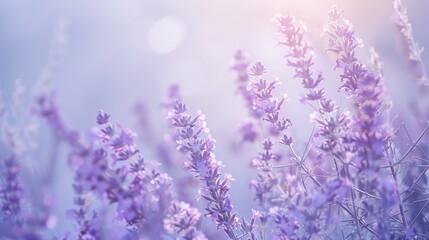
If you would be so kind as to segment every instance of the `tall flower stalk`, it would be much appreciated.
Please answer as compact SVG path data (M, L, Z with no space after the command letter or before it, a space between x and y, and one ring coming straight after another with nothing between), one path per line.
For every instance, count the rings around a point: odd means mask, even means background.
M423 48L419 46L419 45L414 38L413 33L413 29L408 17L407 10L402 4L401 0L394 0L393 4L395 12L395 23L400 36L401 44L402 42L403 53L405 56L411 72L417 80L419 85L425 87L429 87L429 80L424 63L423 63L421 55L423 51Z
M185 166L200 180L201 186L200 196L208 202L205 215L213 219L216 223L218 228L222 228L229 238L234 239L238 239L242 236L236 233L241 229L241 234L245 235L251 233L253 238L253 226L247 226L244 220L240 220L234 210L228 192L230 191L229 182L231 179L230 175L222 176L220 170L222 166L222 162L217 160L213 152L215 148L215 141L211 136L209 130L206 126L205 117L200 111L193 115L188 113L188 107L177 100L168 115L168 119L176 134L177 149L182 152L186 152L188 156Z
M386 163L390 162L387 149L393 146L388 144L394 134L388 120L388 114L386 110L389 105L386 99L386 91L382 81L382 70L371 71L356 58L356 48L362 45L362 41L355 37L353 27L349 21L342 18L342 12L334 7L329 13L325 32L329 40L328 50L337 56L336 67L341 70L342 88L351 96L356 112L353 119L351 140L356 148L355 156L353 157L358 173L363 179L359 187L367 193L379 196L379 200L364 200L365 211L377 219L376 227L380 238L389 237L395 224L388 221L391 213L397 205L400 209L402 220L401 224L407 229L407 224L403 209L403 204L397 188L398 184L394 168L390 168L393 178L385 178L381 176L387 173L380 167Z
M324 76L319 72L315 77L312 68L314 64L314 51L309 42L304 39L304 35L306 28L304 24L293 17L289 15L277 15L274 20L278 27L279 45L286 47L287 52L285 56L286 62L288 66L293 68L295 72L294 78L301 80L302 85L307 91L301 100L311 106L316 111L312 114L312 118L317 127L314 140L318 149L324 154L331 157L334 161L337 176L332 178L327 178L327 181L338 182L344 184L342 188L348 188L351 195L352 209L355 224L358 230L358 234L361 239L359 222L354 190L351 185L346 183L352 181L353 177L350 173L350 168L347 162L346 157L352 153L348 143L348 129L350 124L350 118L348 113L339 111L334 101L326 97L324 88L320 86ZM344 179L340 173L342 170L346 173ZM331 163L324 167L332 167Z

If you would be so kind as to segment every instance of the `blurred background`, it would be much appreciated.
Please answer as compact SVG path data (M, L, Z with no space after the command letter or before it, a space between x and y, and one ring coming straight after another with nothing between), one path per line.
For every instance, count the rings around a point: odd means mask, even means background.
M407 72L393 21L393 8L391 0L368 0L352 1L330 0L234 0L203 1L129 0L116 1L92 0L44 0L40 1L0 0L0 91L7 106L11 102L16 80L20 79L26 89L29 103L36 81L45 75L44 70L52 58L52 51L59 51L58 66L52 76L54 89L57 93L61 113L71 127L85 131L93 126L97 111L101 109L112 113L112 119L137 131L139 127L134 107L138 101L146 106L148 123L160 139L167 131L160 104L171 84L179 84L185 100L193 110L200 109L206 114L208 126L217 142L216 157L224 162L226 171L232 174L236 181L232 183L231 195L239 213L248 216L252 213L248 209L253 206L251 193L248 189L248 184L255 174L248 167L251 157L256 155L258 149L253 146L244 146L239 150L233 149L237 136L236 128L247 115L243 100L236 95L235 75L231 70L233 56L237 49L245 50L252 60L263 62L268 70L268 77L278 76L282 83L281 90L289 95L290 100L285 106L285 113L293 120L295 137L302 140L307 139L310 129L306 125L311 111L298 102L302 89L299 81L292 79L293 72L286 67L283 59L284 49L276 47L276 26L269 20L277 13L289 13L305 22L309 31L307 37L316 50L316 69L323 71L326 80L324 84L337 101L347 105L347 99L339 97L337 89L339 85L338 73L334 72L334 61L326 52L326 40L321 35L327 12L334 4L344 10L344 16L354 24L357 36L362 37L365 47L358 52L362 60L369 60L368 47L373 46L379 53L384 66L385 82L394 105L394 112L401 113L405 120L408 116L409 101L419 92L412 76ZM52 196L56 198L56 208L59 221L54 231L60 234L72 229L73 223L67 220L65 212L72 205L71 174L64 159L58 162ZM429 35L426 30L428 20L429 2L422 0L404 1L414 30L414 36L421 46L429 46ZM142 144L143 153L150 159L155 158L154 151ZM423 61L429 62L429 52L422 53ZM49 148L49 140L45 139L38 144ZM40 158L32 156L32 165L37 166Z

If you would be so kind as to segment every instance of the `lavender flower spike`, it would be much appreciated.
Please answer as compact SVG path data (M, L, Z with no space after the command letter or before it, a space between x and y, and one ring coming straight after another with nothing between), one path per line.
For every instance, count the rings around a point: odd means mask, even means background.
M316 102L318 105L317 110L321 113L328 113L332 112L336 109L333 101L325 97L325 90L319 86L319 85L323 79L322 73L318 73L315 77L311 68L314 63L314 58L315 54L313 49L308 42L304 38L304 34L306 30L304 23L295 19L295 18L289 15L276 15L272 20L277 24L278 30L278 44L286 47L287 51L285 58L287 62L287 66L291 67L295 70L295 74L294 78L300 79L303 86L307 91L302 98L304 102Z
M401 39L402 44L403 42L404 52L406 55L408 62L413 75L418 79L418 83L423 86L429 87L429 81L421 56L423 50L414 39L412 26L408 18L407 10L403 6L401 0L396 0L393 2L396 13L397 20L395 22L400 33Z
M290 120L285 118L280 117L280 110L283 104L287 99L287 95L285 94L279 99L273 96L273 92L275 88L279 83L279 79L269 82L263 78L259 78L259 81L253 80L255 81L250 82L248 87L250 91L254 98L253 107L258 112L263 116L263 120L269 122L273 126L275 133L281 134L281 138L280 143L289 146L293 143L293 138L286 133L287 129L292 125ZM260 63L255 64L259 65Z
M201 232L197 230L196 226L201 215L197 208L190 207L189 203L181 202L173 202L168 209L166 218L164 220L164 229L169 233L176 235L177 239L190 240L208 240Z
M391 136L391 130L388 123L383 115L385 107L388 103L386 99L386 91L380 71L374 72L368 70L365 65L358 61L356 57L356 48L361 45L361 41L355 36L352 24L347 20L342 18L342 12L333 7L329 13L328 22L325 31L329 38L329 43L328 50L334 52L337 57L336 66L342 70L341 79L345 82L342 87L350 94L357 112L355 118L354 124L355 126L354 141L357 145L359 150L366 149L370 152L363 151L361 159L365 161L365 168L379 167L380 163L382 162L383 146Z
M246 106L250 116L256 119L258 119L262 117L261 113L253 108L254 97L251 92L248 88L248 85L250 81L250 76L254 76L256 77L261 75L265 72L265 68L262 64L258 62L254 66L250 68L250 74L248 74L250 61L246 55L246 54L239 50L236 53L234 57L234 64L231 69L236 72L237 76L237 86L238 84L237 93L245 100Z
M188 153L188 158L185 164L187 168L191 170L202 183L201 195L208 203L205 215L210 217L216 221L218 227L223 229L230 239L238 239L234 230L238 225L238 219L232 209L232 205L228 193L230 189L228 185L230 178L221 176L220 169L222 165L221 161L216 160L213 151L215 147L215 141L211 136L204 120L204 116L200 113L193 115L187 113L188 107L181 102L177 101L173 108L168 115L169 121L176 131L178 149L184 152Z
M15 156L12 156L4 162L4 168L2 172L5 177L5 181L3 186L0 186L0 204L1 208L0 210L1 216L5 219L1 219L2 220L8 221L18 225L20 224L21 219L20 215L21 211L21 205L23 190L19 182L18 176L20 169L19 162L15 158Z

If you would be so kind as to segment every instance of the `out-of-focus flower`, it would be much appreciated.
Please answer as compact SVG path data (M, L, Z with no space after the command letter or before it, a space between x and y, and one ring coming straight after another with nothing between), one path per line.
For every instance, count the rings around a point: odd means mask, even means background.
M178 239L189 240L196 240L194 239L203 240L207 239L202 233L197 230L196 226L201 215L197 209L192 207L188 203L182 202L173 202L170 206L167 211L166 217L164 220L164 227L167 232L173 235Z
M393 3L396 14L395 16L396 18L395 22L399 33L402 44L403 52L406 58L410 68L411 72L417 79L419 84L422 86L429 87L429 80L426 71L426 69L423 63L421 56L423 49L414 39L412 26L409 20L406 8L402 4L401 0L395 0Z
M244 52L239 50L236 53L234 57L234 64L231 69L236 72L237 76L237 94L241 95L245 102L246 107L251 117L258 119L262 117L262 113L253 107L254 97L251 92L248 86L250 82L249 69L250 61ZM261 63L259 63L250 68L251 74L254 76L258 76L262 75L266 71L264 67Z

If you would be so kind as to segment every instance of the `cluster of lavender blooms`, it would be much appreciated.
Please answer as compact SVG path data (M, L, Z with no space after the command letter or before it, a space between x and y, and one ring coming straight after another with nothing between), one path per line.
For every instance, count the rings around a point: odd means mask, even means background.
M376 51L371 47L368 64L358 58L357 52L364 42L356 36L352 25L338 8L334 7L329 11L323 34L327 42L326 51L335 58L334 68L341 83L340 90L350 102L350 108L342 107L329 97L323 85L325 76L316 69L315 51L306 37L306 25L291 15L276 15L273 19L278 31L278 44L283 52L286 65L294 71L293 79L300 81L303 88L300 102L311 110L310 123L313 130L302 148L292 131L294 122L282 111L288 100L287 93L278 94L278 85L283 81L277 77L271 80L267 76L268 69L260 61L252 62L242 50L235 54L232 69L237 75L237 92L244 100L249 117L238 128L241 144L250 144L259 150L249 162L257 177L248 184L258 208L250 210L246 217L237 213L230 195L232 176L223 171L223 163L215 157L216 142L211 135L204 115L198 110L193 115L183 100L177 86L171 87L166 100L162 104L170 131L164 141L152 136L143 143L156 149L159 162L145 159L136 141L137 134L124 126L111 122L112 115L101 110L94 116L95 126L85 134L70 127L63 118L56 102L56 95L48 87L37 93L31 106L31 122L21 123L23 87L18 83L11 111L0 103L1 139L0 239L45 239L58 222L53 207L56 200L49 193L53 176L51 170L38 176L25 167L34 147L35 118L43 120L50 129L56 144L65 146L70 170L73 174L74 207L66 212L74 224L74 229L51 239L173 239L196 240L230 238L235 239L429 239L429 193L426 173L429 168L428 138L429 122L425 114L420 114L418 138L413 138L404 124L394 124L389 115L392 105L384 85L383 66ZM421 56L421 49L414 40L406 11L399 0L395 0L396 21L412 73L418 80L421 87L426 88L428 81ZM136 108L143 129L149 132L143 105ZM55 150L49 158L50 170L62 157ZM398 137L403 133L407 136L406 141ZM218 232L207 226L212 224Z

